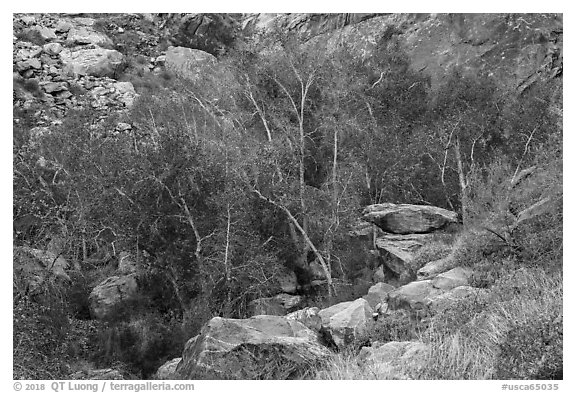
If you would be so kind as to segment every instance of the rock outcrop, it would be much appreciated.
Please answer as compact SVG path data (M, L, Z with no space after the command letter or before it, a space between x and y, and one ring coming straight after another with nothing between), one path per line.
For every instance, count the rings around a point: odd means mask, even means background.
M423 205L419 205L383 203L368 206L364 209L362 219L366 221L374 224L386 232L396 234L409 234L428 233L441 228L448 224L457 222L457 213L444 209L432 206Z
M218 379L293 379L305 373L310 368L327 359L330 355L330 351L319 343L316 333L309 329L301 323L278 316L257 316L241 320L216 317L209 321L202 329L201 333L187 342L180 362L176 371L182 379L195 379L200 375Z

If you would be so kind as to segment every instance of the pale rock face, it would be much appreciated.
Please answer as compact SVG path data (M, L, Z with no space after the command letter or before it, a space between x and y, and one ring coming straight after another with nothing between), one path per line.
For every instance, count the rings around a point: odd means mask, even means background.
M61 52L63 48L61 44L59 43L48 43L43 46L43 51L49 55L53 56L57 55Z
M206 52L200 50L181 47L169 47L166 53L165 64L166 69L171 71L180 76L193 80L199 79L202 73L206 71L206 68L210 68L216 64L216 58L212 55Z
M138 288L135 274L123 276L113 276L106 279L95 287L90 294L89 298L91 314L98 319L105 319L110 316L116 307L121 305L125 301L133 298L137 294Z
M215 379L220 379L224 376L228 379L294 379L316 365L326 360L330 355L330 351L319 343L317 333L298 322L277 316L258 316L247 319L228 319L217 317L209 321L202 329L200 334L188 341L183 352L182 360L177 367L178 376L183 379L195 379L197 373L207 373Z

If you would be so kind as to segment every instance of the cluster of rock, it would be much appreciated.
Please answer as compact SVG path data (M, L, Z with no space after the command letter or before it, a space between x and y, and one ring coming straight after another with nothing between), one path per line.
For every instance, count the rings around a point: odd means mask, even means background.
M375 283L363 297L352 301L342 302L321 310L316 307L306 307L283 316L273 315L257 315L247 319L234 319L214 318L205 325L199 335L189 340L181 358L173 359L161 367L155 377L162 379L193 379L202 374L213 378L256 379L268 378L279 379L297 378L303 370L326 360L330 355L330 349L340 350L352 344L365 344L378 318L385 318L389 314L401 309L416 312L437 312L449 307L454 302L469 296L480 296L484 291L468 286L472 271L461 266L437 272L423 280L413 281L397 287L383 282ZM370 233L379 233L387 242L375 242L381 253L388 252L398 259L397 244L389 251L388 241L408 242L413 240L414 235L423 232L437 231L457 221L456 213L428 206L383 204L370 206L365 209L363 218L380 229L362 227L351 231L352 236L364 236ZM358 358L363 365L374 367L394 379L408 379L400 371L403 362L424 362L429 348L422 342L373 342L368 346L363 347ZM284 315L286 307L278 306L278 314ZM287 301L285 296L278 296L283 303ZM400 266L409 267L408 262L404 261ZM408 240L398 236L409 236ZM271 310L263 306L262 311Z
M115 78L125 64L124 54L111 48L112 42L109 37L95 29L95 19L79 17L57 16L43 14L39 15L14 15L13 57L14 105L26 109L33 107L35 103L40 104L35 116L38 126L48 126L59 123L59 119L65 116L68 110L89 107L102 112L104 117L111 110L124 110L132 105L137 95L131 82L118 82ZM31 86L36 86L36 91L32 91Z

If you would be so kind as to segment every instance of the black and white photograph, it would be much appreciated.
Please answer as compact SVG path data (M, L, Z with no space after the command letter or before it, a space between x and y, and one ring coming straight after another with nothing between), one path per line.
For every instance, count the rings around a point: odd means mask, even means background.
M12 209L12 385L17 390L104 391L132 388L201 391L203 381L257 380L510 381L491 390L563 390L564 340L563 277L563 13L445 12L421 12L365 13L243 13L13 12Z

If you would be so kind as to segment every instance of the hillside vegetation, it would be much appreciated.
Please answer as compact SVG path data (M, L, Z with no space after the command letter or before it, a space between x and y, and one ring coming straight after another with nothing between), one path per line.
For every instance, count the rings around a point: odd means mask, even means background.
M378 318L367 336L333 352L327 360L298 375L307 379L562 379L563 352L562 263L562 75L543 76L517 91L497 80L488 68L472 73L464 66L454 65L439 79L416 70L397 33L386 30L367 59L358 56L354 47L346 42L336 48L276 30L260 37L243 32L233 20L213 18L201 37L190 32L195 29L166 20L164 29L179 32L172 45L204 50L201 66L180 70L163 65L164 58L149 68L138 55L158 57L166 39L150 21L102 15L93 28L112 37L110 46L126 55L123 65L101 83L131 82L137 94L133 103L121 107L70 106L59 120L38 128L38 113L53 103L34 99L43 95L37 76L16 76L13 135L14 299L14 379L47 379L90 378L89 369L114 369L125 378L152 378L160 365L182 355L186 343L214 317L241 319L253 316L253 302L283 292L285 276L295 277L293 294L303 297L299 307L327 307L365 295L379 266L395 288L415 280L384 267L383 256L369 242L350 236L365 206L385 203L435 206L458 213L458 223L447 230L445 240L421 247L416 257L416 270L441 258L473 272L469 284L483 295L460 299L444 310L398 309ZM421 356L403 356L386 365L364 362L366 348L375 343L419 341L430 349ZM106 280L120 280L128 294L135 285L139 292L109 309L95 307L93 290ZM69 75L70 90L79 103L87 95L85 81ZM38 269L31 250L46 250L50 268ZM34 105L15 105L23 91ZM129 21L146 33L130 34ZM17 40L35 40L27 34L24 28Z

